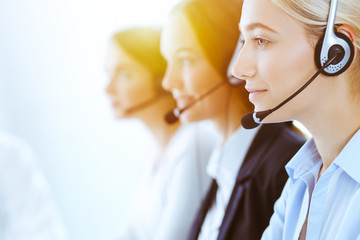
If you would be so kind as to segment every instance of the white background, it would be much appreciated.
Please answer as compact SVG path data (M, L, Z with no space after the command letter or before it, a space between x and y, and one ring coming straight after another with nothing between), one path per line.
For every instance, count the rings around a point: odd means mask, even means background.
M103 66L107 43L111 35L116 31L123 28L138 25L159 25L165 21L169 10L178 0L0 0L0 129L20 137L32 147L52 189L53 194L71 240L93 240L104 239L113 233L124 220L137 174L141 166L140 159L148 158L154 153L152 139L150 135L140 123L134 120L118 122L113 119L110 107L104 89L107 82Z

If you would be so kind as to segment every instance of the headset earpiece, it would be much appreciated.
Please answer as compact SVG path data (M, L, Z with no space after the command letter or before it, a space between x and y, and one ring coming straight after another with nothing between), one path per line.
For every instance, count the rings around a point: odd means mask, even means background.
M352 41L344 34L337 32L335 34L336 36L324 43L324 37L321 38L317 44L315 50L315 61L318 68L320 68L326 60L330 58L336 54L338 55L336 59L331 63L331 65L323 70L322 73L327 76L336 76L342 73L350 66L352 61L354 57L354 47Z
M315 63L319 69L323 66L326 61L336 55L336 58L330 62L330 65L323 70L322 73L327 76L336 76L340 74L346 70L350 66L352 61L354 57L354 47L352 42L347 36L343 34L338 32L334 32L335 24L335 20L338 2L338 0L330 0L330 5L327 25L326 30L324 36L319 41L315 49Z

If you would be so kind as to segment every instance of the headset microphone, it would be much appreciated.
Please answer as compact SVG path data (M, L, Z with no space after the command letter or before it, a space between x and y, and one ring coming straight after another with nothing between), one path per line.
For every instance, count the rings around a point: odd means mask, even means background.
M256 127L262 122L264 118L284 105L296 96L306 88L319 74L333 62L336 60L341 53L341 49L336 49L338 50L333 50L335 51L335 55L331 58L327 60L323 66L310 78L304 85L293 94L285 100L275 107L271 109L257 112L252 112L248 113L242 117L241 122L242 126L246 129L251 129Z
M300 93L321 73L327 76L335 76L340 74L346 70L350 66L354 56L354 47L351 40L345 35L334 31L335 19L338 1L339 0L332 0L330 7L328 21L325 34L319 41L315 49L315 62L319 70L298 90L293 94L274 108L268 110L256 112L252 112L245 114L241 120L242 126L247 129L251 129L257 127L263 120L267 116L281 107Z
M222 81L206 92L198 97L185 107L183 108L176 108L168 112L165 116L165 120L168 124L172 124L178 121L180 117L181 114L185 111L190 108L196 103L200 101L205 97L209 95L225 83L228 81Z
M165 116L165 121L169 124L173 124L177 122L179 120L180 116L180 114L186 109L182 109L176 108L168 112Z
M124 112L127 114L131 114L138 111L142 110L150 106L156 102L159 98L159 94L158 94L153 97L140 103L125 109Z

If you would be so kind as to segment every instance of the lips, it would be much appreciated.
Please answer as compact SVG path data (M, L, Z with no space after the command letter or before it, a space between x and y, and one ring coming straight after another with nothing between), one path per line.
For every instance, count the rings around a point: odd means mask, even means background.
M122 105L119 101L113 100L110 101L112 109L116 111L122 110L124 106L122 106Z
M190 97L181 96L183 97L179 97L175 98L176 102L177 102L177 106L182 109L187 107L189 105L194 101L194 98Z
M255 99L257 97L261 95L267 91L266 89L259 89L246 87L246 89L249 93L249 100L251 101Z
M119 103L118 103L115 101L111 101L111 106L114 108L119 108Z

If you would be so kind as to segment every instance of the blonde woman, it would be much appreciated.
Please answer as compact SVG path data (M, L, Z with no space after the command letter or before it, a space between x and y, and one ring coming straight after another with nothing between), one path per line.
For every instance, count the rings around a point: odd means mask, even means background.
M259 239L273 211L272 207L275 201L279 196L287 178L284 166L300 147L303 142L302 138L293 132L289 124L276 124L264 126L254 130L248 131L242 128L240 122L242 115L253 108L249 101L247 92L242 88L232 86L228 83L227 70L234 51L239 35L237 31L241 5L238 1L200 0L183 1L174 8L161 36L161 50L168 63L167 69L163 82L163 86L172 93L180 109L185 109L180 116L181 122L187 123L210 119L222 137L222 141L213 152L207 168L207 173L214 179L195 220L189 238L206 240L217 239Z
M201 197L209 184L209 179L205 173L205 167L210 153L216 141L216 136L201 125L192 125L180 126L180 124L168 125L164 120L164 115L168 109L175 106L175 102L170 94L164 91L161 87L162 78L166 68L166 63L160 53L160 31L150 27L137 27L123 30L113 35L109 45L109 49L106 59L106 68L109 74L110 81L107 88L107 92L112 103L115 117L119 119L132 118L138 119L151 131L158 146L158 154L156 159L146 159L142 162L146 167L134 198L130 212L130 216L126 224L117 235L116 239L133 240L178 240L185 239L195 212L200 203Z
M360 2L356 0L340 0L336 9L336 0L245 0L240 23L243 45L233 70L234 75L246 81L246 88L250 93L250 100L255 106L255 111L262 111L273 108L299 89L317 72L322 72L307 87L291 100L263 120L267 123L295 119L301 122L313 136L286 166L289 177L281 196L275 205L275 212L267 229L261 239L332 239L336 240L351 239L360 239L360 150L359 146L360 142L360 54ZM331 36L337 43L331 42L333 50L327 51L327 38L320 40L326 31L335 31L337 37ZM320 58L316 46L320 39L319 47L326 49L326 56ZM322 65L316 66L318 61L322 61ZM353 48L354 57L350 56Z

